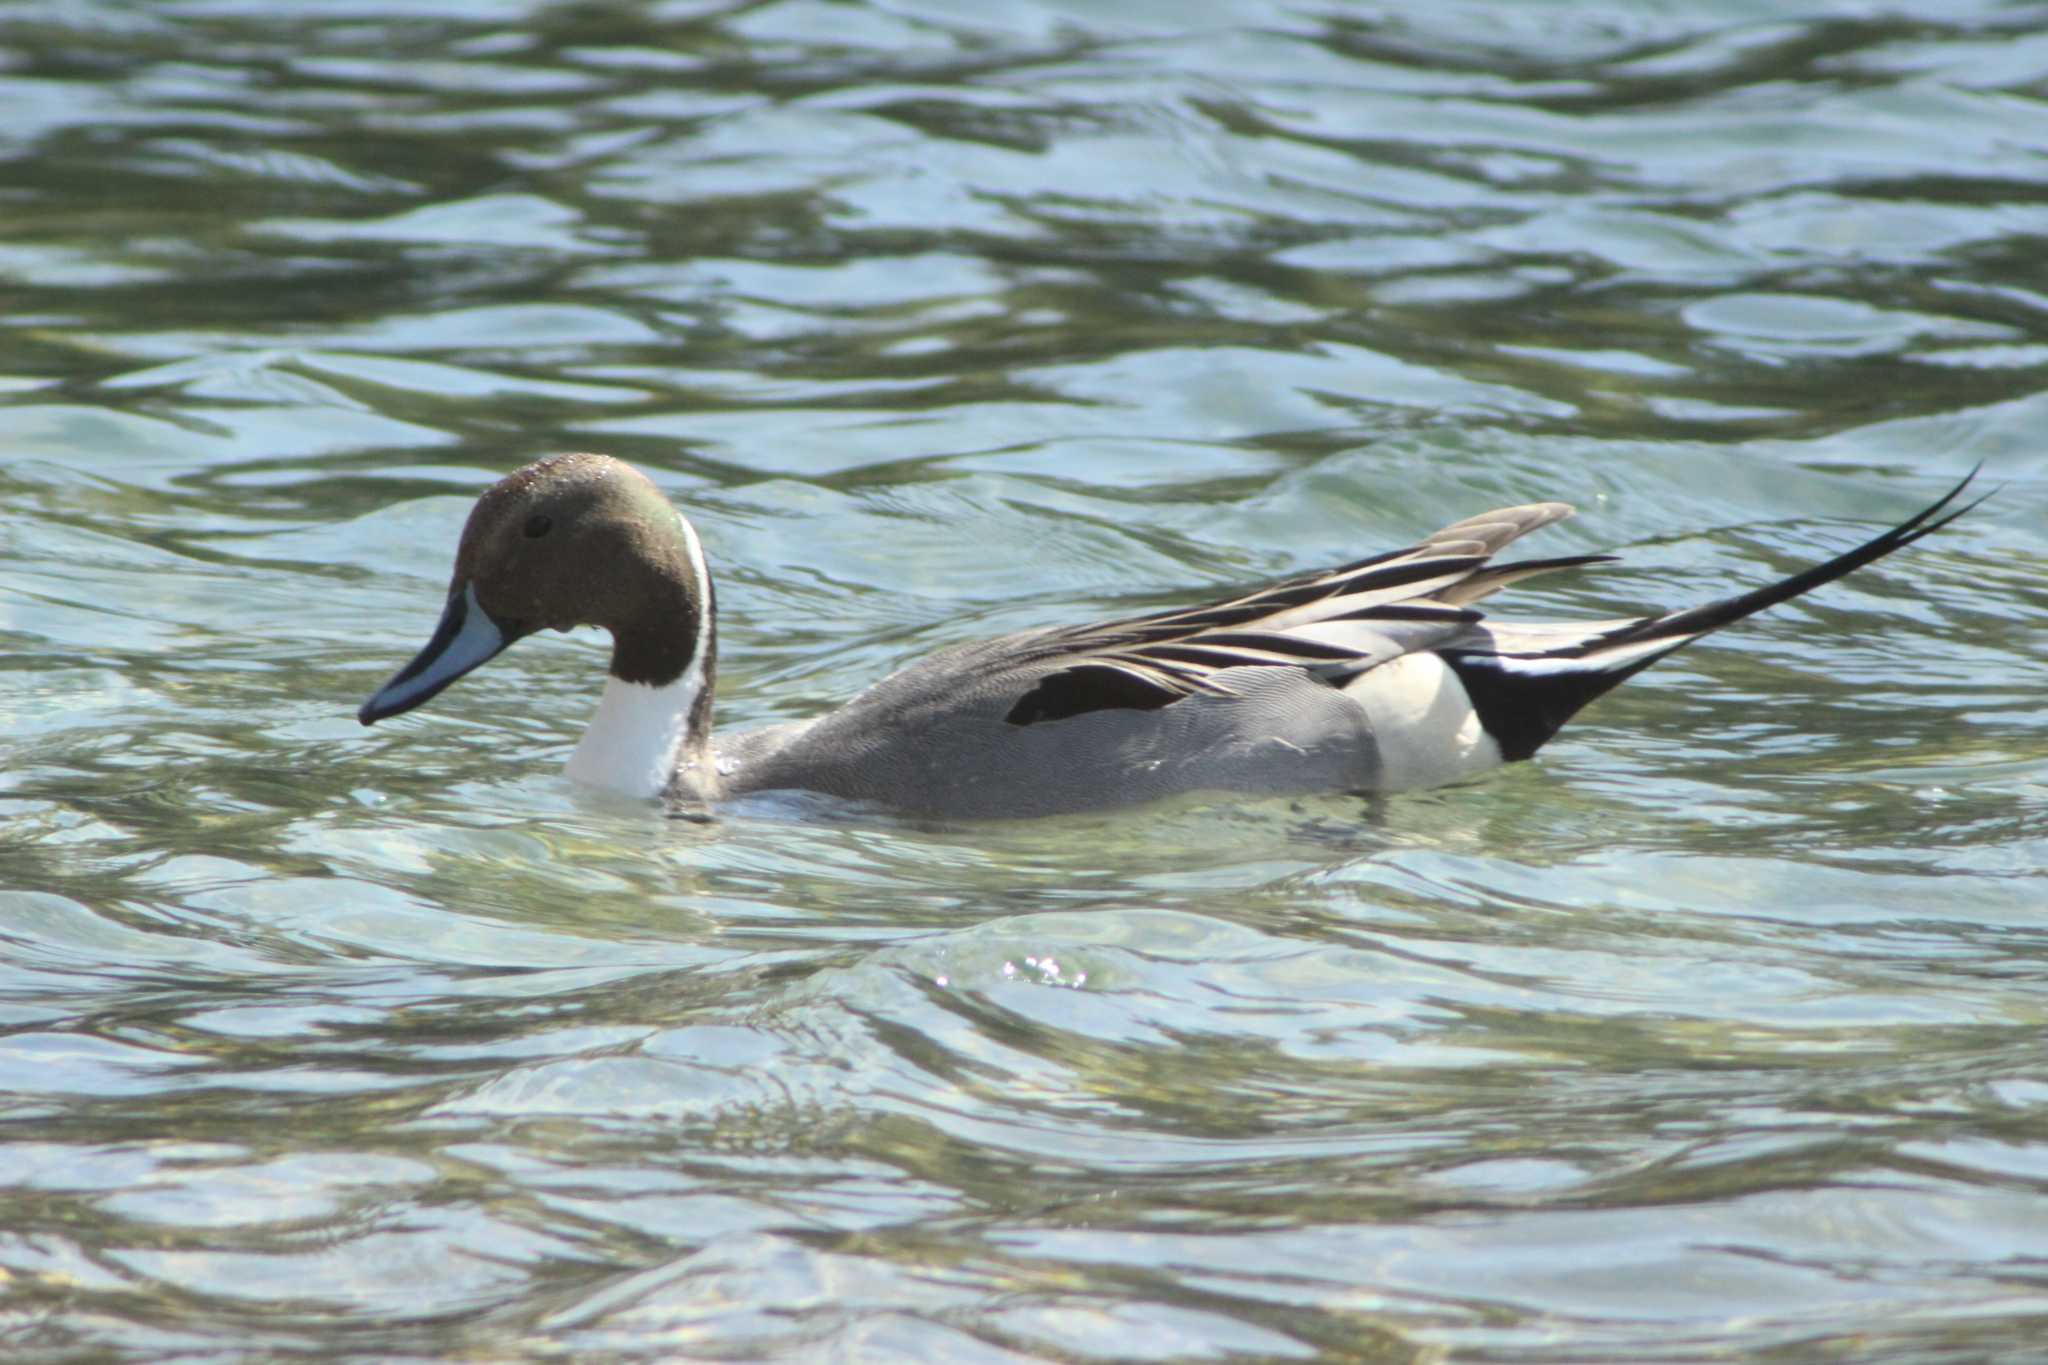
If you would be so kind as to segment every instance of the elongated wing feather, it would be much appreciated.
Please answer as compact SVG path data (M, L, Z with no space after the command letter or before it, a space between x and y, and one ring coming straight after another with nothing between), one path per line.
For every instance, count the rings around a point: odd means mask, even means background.
M1583 556L1490 567L1486 558L1519 536L1571 514L1565 503L1543 503L1502 509L1461 521L1407 548L1245 590L1222 601L1044 633L1027 648L1024 661L1065 656L1073 662L1040 678L1008 714L1012 724L1030 724L1102 709L1151 709L1191 695L1225 691L1220 674L1238 667L1302 668L1334 684L1401 655L1443 643L1481 620L1480 614L1462 605L1523 576L1600 561L1601 556Z

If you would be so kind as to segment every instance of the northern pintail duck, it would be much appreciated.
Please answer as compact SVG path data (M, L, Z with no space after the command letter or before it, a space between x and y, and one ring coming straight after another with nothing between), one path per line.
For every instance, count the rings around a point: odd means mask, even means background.
M1452 524L1410 547L1240 591L1208 604L1083 625L1036 630L948 648L891 675L822 717L712 740L716 631L713 582L697 532L645 475L610 457L572 453L514 471L483 494L463 529L445 610L428 645L359 709L365 726L418 706L525 635L597 624L614 637L608 678L594 717L566 766L571 779L635 796L701 804L754 792L794 789L881 803L912 813L965 817L1027 816L1120 806L1186 792L1283 793L1388 791L1447 783L1531 756L1580 708L1653 662L1705 634L1817 587L1915 542L1969 509L1950 510L1969 478L1923 512L1851 550L1772 584L1697 607L1636 618L1564 623L1513 623L1484 616L1473 603L1527 576L1613 560L1604 554L1489 563L1511 541L1572 514L1558 501L1503 508Z

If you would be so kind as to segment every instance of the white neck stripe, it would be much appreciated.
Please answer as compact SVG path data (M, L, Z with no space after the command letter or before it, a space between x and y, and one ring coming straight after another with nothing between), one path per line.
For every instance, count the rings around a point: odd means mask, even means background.
M699 603L696 627L696 637L692 642L692 663L689 672L703 673L703 662L712 638L715 608L712 585L707 561L699 537L687 517L677 513L677 522L683 537L694 582L692 586L694 599Z
M710 575L700 540L686 517L676 516L687 554L697 610L689 663L680 677L665 684L632 683L609 675L598 708L566 766L565 773L574 781L638 797L658 797L668 789L678 763L692 739L690 720L708 684L707 660L712 647L714 626Z
M636 684L609 676L596 712L565 767L566 775L577 782L643 798L658 797L667 789L689 731L689 717L705 684L701 659L693 661L682 677L666 685Z

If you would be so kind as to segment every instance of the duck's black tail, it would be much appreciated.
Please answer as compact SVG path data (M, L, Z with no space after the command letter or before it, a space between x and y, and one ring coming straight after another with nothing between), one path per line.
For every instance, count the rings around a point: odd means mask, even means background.
M1951 508L1979 472L1975 468L1941 499L1901 524L1840 555L1769 585L1695 607L1643 618L1587 623L1524 625L1488 620L1439 652L1462 683L1479 718L1509 760L1528 758L1587 704L1666 655L1711 632L1831 582L1935 532L1980 504L1983 498Z

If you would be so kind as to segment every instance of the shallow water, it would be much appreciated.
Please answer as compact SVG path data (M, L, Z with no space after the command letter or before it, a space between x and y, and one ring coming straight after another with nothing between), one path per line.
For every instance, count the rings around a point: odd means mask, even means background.
M0 7L0 1337L8 1359L1706 1360L2021 1361L2048 1332L2048 1018L2041 529L2048 360L2048 11L2036 6L1695 3L594 5L188 2ZM1624 565L1515 590L1527 615L1619 614L1698 601L1790 571L1924 505L1980 461L1995 498L1914 550L1670 660L1590 710L1537 761L1463 788L1371 801L1188 802L1114 817L939 828L797 801L756 801L706 827L571 789L557 777L603 667L599 636L527 642L417 715L363 732L353 709L430 631L467 502L497 473L564 447L635 460L691 511L720 573L722 720L740 726L804 715L941 643L1171 601L1388 547L1494 503L1560 496L1581 506L1544 552L1626 551Z

